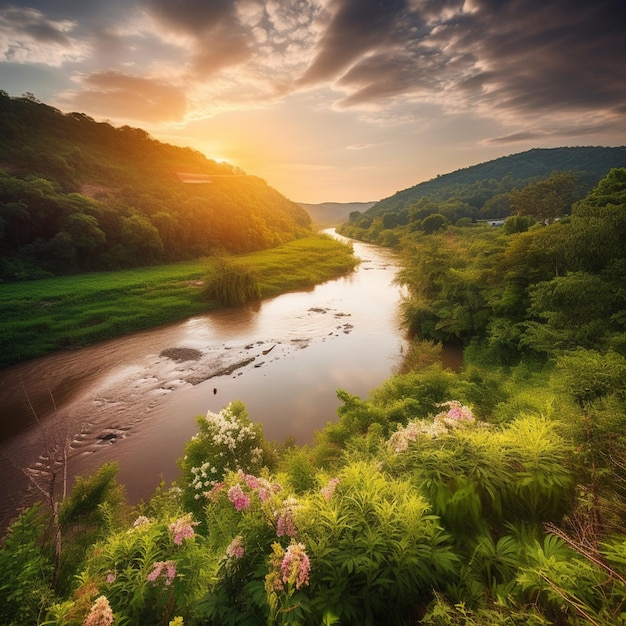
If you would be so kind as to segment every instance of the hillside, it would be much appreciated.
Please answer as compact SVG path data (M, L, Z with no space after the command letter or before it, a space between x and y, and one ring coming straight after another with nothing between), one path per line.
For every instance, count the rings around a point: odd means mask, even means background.
M321 228L326 228L338 225L346 221L352 211L358 211L362 212L367 210L375 204L374 202L359 202L347 203L326 202L317 204L303 203L299 203L308 213L311 217L314 224Z
M626 166L626 147L568 147L548 149L535 149L503 157L445 174L396 193L378 202L367 212L371 215L378 216L390 211L398 211L409 207L424 198L442 201L460 197L472 207L478 210L482 209L486 202L498 194L507 192L514 188L523 187L534 179L547 177L554 171L570 171L578 174L582 189L580 193L581 197L595 185L612 168Z
M116 128L106 122L98 122L81 113L64 113L29 97L13 98L0 91L0 279L7 280L78 271L118 268L199 257L217 250L244 252L272 247L310 232L309 214L258 178L250 176L230 165L209 160L199 152L155 141L142 129L127 127Z

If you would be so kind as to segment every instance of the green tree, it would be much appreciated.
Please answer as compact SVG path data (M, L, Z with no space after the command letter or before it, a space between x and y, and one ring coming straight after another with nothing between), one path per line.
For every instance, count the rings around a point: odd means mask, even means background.
M561 350L579 347L590 348L606 346L613 332L618 329L611 323L612 316L624 306L624 301L615 290L612 284L597 275L579 272L573 272L550 281L538 283L529 289L530 305L528 311L529 319L523 343L537 351L551 353Z
M613 260L626 258L626 190L626 168L614 169L582 200L573 206L569 242L567 254L571 264L579 269L596 272L606 268Z
M100 228L96 217L82 213L72 213L66 217L63 223L64 230L69 233L80 257L84 259L88 258L106 244L106 235Z
M543 180L531 183L521 190L512 191L509 195L509 200L512 210L518 214L531 216L539 220L553 220L569 212L571 205L579 196L579 176L573 172L553 172L550 176Z
M421 223L421 228L425 234L432 234L447 227L450 223L447 217L446 217L440 213L434 213L424 218Z
M163 243L160 237L159 232L149 219L140 215L133 215L133 216L122 219L121 235L123 244L138 261L145 262L150 262L159 259L163 253Z

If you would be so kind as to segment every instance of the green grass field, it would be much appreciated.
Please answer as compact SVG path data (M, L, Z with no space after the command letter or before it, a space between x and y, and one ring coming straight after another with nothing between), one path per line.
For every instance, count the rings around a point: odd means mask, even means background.
M93 342L174 321L217 308L217 303L202 299L203 278L211 274L213 261L210 257L194 261L115 272L103 272L0 285L0 368L60 349L83 346ZM269 250L233 257L234 262L245 264L255 272L263 298L316 284L351 271L357 263L350 247L324 235L314 235Z

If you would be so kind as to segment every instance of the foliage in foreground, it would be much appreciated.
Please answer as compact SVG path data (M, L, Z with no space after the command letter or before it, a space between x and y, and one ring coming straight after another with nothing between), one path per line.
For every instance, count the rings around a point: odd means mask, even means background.
M353 415L368 410L376 416L402 399L388 390L411 382L418 387L439 386L441 393L474 389L466 374L451 374L435 364L422 373L398 374L370 401L349 400L338 422L344 426L345 443L337 449L332 427L319 432L316 446L298 451L308 457L311 481L304 489L293 449L273 450L238 402L197 421L201 430L186 446L179 485L160 488L151 500L128 515L111 488L99 498L79 498L96 509L110 511L96 533L92 531L83 560L74 560L74 581L64 588L52 586L52 562L47 535L32 521L42 514L38 507L23 514L6 537L0 557L8 571L23 572L1 588L4 623L64 625L95 624L277 624L549 624L620 624L626 595L626 554L623 530L626 506L617 478L624 453L624 408L619 381L608 392L614 403L595 400L580 407L572 394L562 394L559 410L548 406L500 423L475 417L480 407L470 408L466 399L438 403L434 414L408 410L386 429L374 421L364 427ZM562 386L560 372L546 373L553 400ZM612 455L599 465L607 443L599 434L610 429ZM515 406L520 398L507 392L501 404ZM82 493L89 495L99 482L85 480ZM115 620L94 622L93 610ZM594 472L587 464L590 458L597 459ZM326 454L330 446L337 450L333 459ZM596 439L584 433L595 427Z
M54 560L54 539L45 522L56 519L40 507L25 511L8 532L0 552L0 567L12 576L0 584L0 614L7 625L92 626L96 624L281 625L486 625L507 624L612 626L626 623L626 362L623 315L611 308L597 308L597 299L585 302L577 287L609 280L618 299L624 295L615 281L623 264L623 247L590 250L583 278L579 267L551 276L562 240L559 226L494 235L473 231L465 237L454 231L446 246L418 258L408 276L431 279L412 287L421 330L452 331L463 323L469 346L465 366L456 374L431 361L437 346L416 341L408 356L406 371L393 376L364 400L340 389L338 419L317 433L314 445L297 448L269 443L238 402L198 418L199 433L184 446L179 484L161 487L149 501L128 514L109 466L84 481L60 509L65 542L59 563ZM620 173L611 177L578 211L596 214L588 226L607 236L607 214L619 226L624 208ZM574 301L584 333L567 312ZM581 340L595 331L599 340L590 345ZM600 318L601 333L593 324L590 307ZM562 343L539 342L539 337L558 337ZM446 327L442 311L456 312ZM496 325L501 329L499 348L494 347ZM441 319L427 318L428 305ZM533 266L526 255L546 262Z

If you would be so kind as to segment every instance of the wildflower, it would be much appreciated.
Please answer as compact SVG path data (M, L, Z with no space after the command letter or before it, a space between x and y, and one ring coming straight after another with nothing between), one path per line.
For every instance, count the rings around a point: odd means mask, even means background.
M108 584L112 584L116 579L116 574L113 572L109 572L111 573L108 573L105 579Z
M174 618L174 619L169 622L169 626L184 626L184 622L183 617L179 616L175 617Z
M281 545L277 542L272 543L272 553L269 560L269 571L265 578L265 588L268 593L273 593L284 590L284 586L282 578L281 569L282 563L285 556L285 552Z
M310 561L305 551L305 546L300 543L292 543L287 549L281 564L282 581L292 585L295 583L296 589L309 584Z
M243 472L241 472L242 476L250 489L254 490L258 489L259 485L259 480L256 476L252 475L243 475Z
M140 528L146 526L150 524L150 520L146 516L140 515L142 516L137 517L133 524L133 528Z
M438 405L442 407L447 407L448 411L442 411L435 416L432 422L420 421L419 420L410 422L404 427L400 427L388 440L388 445L396 452L402 452L408 449L409 444L415 441L421 436L436 438L447 434L452 430L465 426L475 424L476 420L470 408L457 401L450 401Z
M176 575L176 564L172 561L166 561L165 585L170 585Z
M339 483L339 478L335 477L330 480L326 486L321 489L322 494L326 500L330 500L332 497L336 488Z
M176 566L175 562L170 560L165 562L161 561L153 563L153 570L148 574L147 579L150 582L155 582L162 576L165 581L165 585L170 586L176 575Z
M296 499L292 497L285 499L280 510L274 512L274 514L277 519L277 536L287 536L292 538L296 536L297 530L295 523L295 513L300 507L300 505Z
M204 495L209 499L214 501L217 499L218 495L222 490L224 487L224 483L218 482L213 485L213 486L209 492L205 492Z
M461 422L474 422L475 418L470 408L457 401L448 401L438 406L448 407L448 412L445 411L435 416L435 420L442 419L448 425L454 427Z
M164 566L164 562L157 562L153 564L153 570L148 574L147 579L150 582L155 582L160 575L162 571Z
M114 616L107 598L103 595L96 599L83 623L83 626L110 626L114 620Z
M169 529L173 536L173 540L176 545L181 545L184 539L188 539L193 538L195 534L193 528L193 527L198 525L198 522L191 522L191 514L188 514L169 525Z
M245 552L243 544L243 537L240 535L233 539L233 540L226 549L226 553L228 557L233 558L239 559L243 557Z
M234 505L236 510L239 511L246 509L250 506L250 496L244 493L240 485L238 484L229 489L227 494L229 499Z

